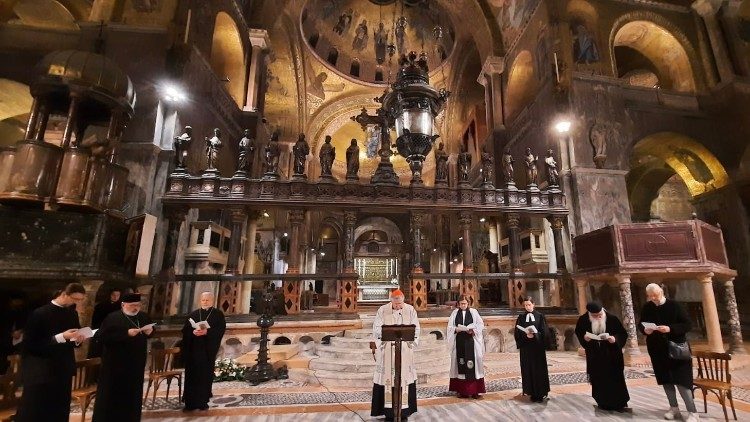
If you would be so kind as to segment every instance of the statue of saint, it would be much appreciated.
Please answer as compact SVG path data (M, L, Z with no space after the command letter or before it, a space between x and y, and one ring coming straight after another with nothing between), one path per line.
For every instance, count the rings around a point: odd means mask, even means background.
M380 65L384 63L386 54L386 47L388 43L388 31L384 27L384 22L379 22L379 28L373 32L374 37L376 60L376 62Z
M448 179L448 153L444 149L444 143L440 142L437 150L435 150L436 173L435 174L435 184L441 183L447 183Z
M279 162L280 150L278 142L279 134L276 130L272 135L268 143L265 147L265 173L266 175L278 177L278 166Z
M347 173L346 175L347 179L358 179L358 173L360 164L359 161L359 153L360 151L356 139L351 139L351 143L346 151L346 155Z
M488 145L484 145L481 155L481 160L483 181L483 185L488 186L494 186L494 158L488 150Z
M245 128L243 136L240 140L238 145L239 147L239 153L237 171L246 174L251 172L254 156L255 146L253 145L254 141L250 136L250 130Z
M189 147L192 141L192 126L185 126L183 132L180 136L174 137L173 146L175 153L174 161L175 163L175 168L178 169L184 170L186 166L186 160L188 153Z
M221 137L221 133L220 129L216 128L214 130L214 136L209 139L207 136L205 139L206 145L205 149L207 170L216 170L216 164L218 157L218 151L222 146Z
M603 168L607 157L607 139L610 133L609 128L605 125L600 123L596 123L590 128L589 139L593 149L593 158L596 168Z
M527 186L532 187L537 187L537 182L538 173L537 166L538 156L533 155L530 147L526 149L525 163L526 167L527 182Z
M504 180L506 184L514 184L514 170L513 166L514 162L514 158L512 157L511 152L509 147L507 147L504 152L502 156L502 165Z
M553 150L549 149L546 156L545 160L545 164L547 172L548 183L549 187L555 187L559 186L559 173L557 168L557 164L553 156Z
M293 147L294 165L294 175L304 175L306 159L310 152L309 144L306 141L305 136L302 132L301 134L299 134L298 140Z
M319 153L319 157L321 166L321 176L332 176L332 166L335 159L335 148L331 144L331 136L327 135Z
M471 162L472 158L470 153L467 150L466 146L462 145L459 153L457 162L458 170L458 177L459 183L468 183L469 176L469 172L471 167Z

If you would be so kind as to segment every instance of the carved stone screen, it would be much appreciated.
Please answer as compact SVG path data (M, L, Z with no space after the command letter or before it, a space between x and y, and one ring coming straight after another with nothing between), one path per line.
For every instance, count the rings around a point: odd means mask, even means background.
M618 227L622 241L622 248L623 260L627 262L672 261L697 261L698 259L693 231L691 225L677 227Z

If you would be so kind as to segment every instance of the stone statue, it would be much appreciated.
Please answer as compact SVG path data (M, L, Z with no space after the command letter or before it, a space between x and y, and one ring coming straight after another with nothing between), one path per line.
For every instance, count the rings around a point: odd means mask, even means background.
M321 166L321 176L325 178L332 178L332 166L335 159L335 148L331 144L331 136L327 135L319 153L319 157Z
M250 130L245 128L243 136L240 140L238 145L239 147L239 155L238 159L237 172L242 175L246 175L252 171L252 163L253 165L255 147L253 144L254 140L250 138Z
M507 185L515 185L514 178L514 167L513 169L514 159L508 146L504 152L502 156L502 164L503 174L504 180Z
M298 140L293 147L294 165L294 177L304 176L306 159L310 152L310 148L305 138L305 135L301 133L298 138Z
M346 178L349 180L359 180L358 173L360 164L359 161L359 153L360 151L356 139L351 139L351 143L346 152L346 161L347 169Z
M205 139L206 145L205 149L207 170L216 170L216 164L218 157L218 152L222 145L221 137L221 133L220 129L216 128L214 130L214 136L209 139L207 136Z
M596 123L590 128L589 139L593 149L593 158L596 168L603 169L607 158L607 139L610 134L610 129L604 124Z
M174 137L173 146L175 153L174 161L175 163L175 169L183 172L186 167L186 160L189 147L192 141L192 126L185 126L183 132L180 136Z
M457 164L458 170L458 176L459 184L468 184L469 173L471 166L471 154L467 150L466 146L461 145L460 154L459 152Z
M264 155L265 157L265 173L264 177L274 179L279 179L278 169L280 150L279 143L278 145L279 132L275 131L272 135L268 143L265 147Z
M549 149L546 156L545 160L545 164L547 173L548 185L550 187L559 187L559 173L557 168L557 164L554 158L552 149Z
M526 149L525 161L527 180L527 187L537 187L537 182L538 173L537 166L538 156L533 155L530 147Z
M483 182L483 187L494 187L494 158L492 154L488 151L488 145L484 145L481 155L481 159Z
M435 185L442 184L447 184L448 180L448 153L444 149L444 143L440 142L437 150L435 150L435 160L436 164L435 181Z

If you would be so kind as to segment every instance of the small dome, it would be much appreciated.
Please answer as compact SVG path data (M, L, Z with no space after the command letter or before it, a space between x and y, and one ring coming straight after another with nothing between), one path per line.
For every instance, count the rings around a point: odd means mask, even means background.
M54 51L44 57L35 68L37 76L31 88L33 93L41 91L56 90L60 87L76 87L97 100L115 107L119 106L132 117L134 110L136 96L132 81L113 61L101 55L89 52L73 50Z

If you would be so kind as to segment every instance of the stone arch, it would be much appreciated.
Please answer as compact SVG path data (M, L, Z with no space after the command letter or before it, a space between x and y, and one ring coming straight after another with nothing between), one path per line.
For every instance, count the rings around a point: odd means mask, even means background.
M673 23L659 14L647 11L637 11L622 15L613 24L609 39L609 49L613 74L617 77L625 76L629 71L646 68L654 73L658 78L660 87L680 92L695 92L699 84L698 76L702 74L696 71L701 68L698 56L693 46L685 34ZM617 62L620 55L620 63Z
M566 10L567 14L571 17L575 17L583 21L590 30L597 32L598 26L599 15L596 9L587 0L570 0L567 5Z
M510 69L506 91L504 100L505 100L504 110L506 123L513 120L520 112L524 108L532 101L537 90L538 82L535 73L532 54L527 50L523 50L516 56Z
M429 333L431 334L434 334L437 340L443 340L444 337L442 332L439 330L433 330Z
M25 134L26 125L32 104L33 99L29 91L28 85L12 80L0 78L0 147L11 145L22 139Z
M354 233L355 243L363 234L372 230L381 230L386 233L390 243L401 243L403 238L399 227L390 219L383 217L369 217L359 222L359 224L355 229Z
M273 345L286 345L291 344L291 341L288 337L284 336L280 336L273 340Z
M333 337L336 337L333 335L325 335L321 340L321 344L326 345L330 345L332 336Z
M660 132L644 137L634 145L631 156L631 169L626 178L633 221L644 221L649 219L652 200L657 197L660 188L675 174L684 182L692 198L725 186L729 183L729 177L722 163L701 143L685 135L673 132Z
M243 106L245 98L245 80L246 66L242 40L237 24L230 15L222 11L216 15L211 49L210 60L211 67L219 78L225 78L227 91L235 101L239 108Z
M304 343L313 342L315 341L311 336L307 335L300 337L298 341L300 343Z
M485 349L487 353L498 353L503 351L504 340L504 336L501 330L496 328L489 331L485 337Z

